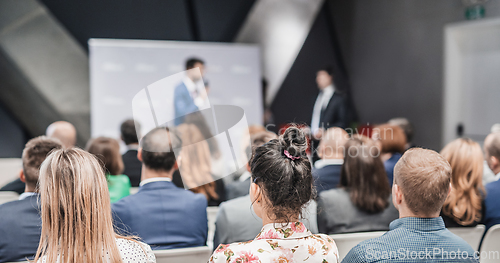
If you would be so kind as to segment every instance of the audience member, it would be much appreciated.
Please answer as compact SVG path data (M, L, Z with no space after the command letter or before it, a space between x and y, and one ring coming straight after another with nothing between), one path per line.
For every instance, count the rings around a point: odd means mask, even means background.
M446 145L440 153L449 163L452 169L451 182L451 191L444 204L441 215L445 223L446 227L475 226L481 221L483 209L483 199L485 195L485 191L482 183L483 167L483 154L479 144L467 138L459 138Z
M69 148L74 146L76 142L77 136L76 130L74 126L70 123L65 121L58 121L49 125L46 130L46 136L52 138L56 138L62 143L64 147ZM22 194L26 187L24 181L23 183L19 178L7 184L0 189L0 191L13 191Z
M318 195L323 191L335 188L339 185L341 169L344 159L345 144L349 137L348 133L343 129L334 127L328 129L323 136L317 150L320 160L316 161L314 164L313 174L314 182Z
M178 126L177 130L181 137L183 148L180 154L183 164L178 171L182 177L183 185L195 193L201 193L207 198L208 206L218 206L221 202L225 200L225 189L223 179L214 180L212 173L210 152L209 145L196 125L185 123Z
M240 176L239 176L237 180L226 185L227 200L229 200L248 195L251 182L250 177L251 177L250 168L249 164L246 165L247 170ZM247 149L246 153L249 153L248 159L252 158L251 157L252 148L259 146L271 140L272 139L276 139L277 137L276 133L265 131L261 131L253 134L250 139L251 143L251 147L249 144L249 149Z
M500 200L500 180L496 180L486 185L485 211L483 223L485 224L487 229L496 224L500 224L500 203L497 201ZM487 136L484 143L484 147L485 157L490 168L494 173L496 178L500 177L500 131L491 133Z
M251 240L262 230L262 219L256 216L251 207L252 205L248 190L250 187L251 180L248 178L247 194L243 196L224 202L220 205L216 220L216 226L214 238L214 249L220 244L226 244ZM318 233L316 214L317 205L315 201L311 200L303 209L304 218L300 220L314 234ZM255 148L264 144L273 139L279 138L273 132L261 132L252 136L251 148ZM250 165L247 165L248 172L251 176ZM253 151L246 151L251 153Z
M118 228L138 236L155 249L165 249L202 246L206 245L207 233L207 200L202 194L198 194L176 187L171 181L173 172L178 168L174 152L169 149L180 149L181 142L176 132L163 128L156 128L151 131L142 139L137 158L143 163L142 170L142 179L139 190L136 194L128 196L113 204L114 220Z
M242 243L235 243L228 245L220 245L210 258L210 262L338 262L338 252L334 241L326 235L313 235L299 220L302 210L315 194L311 169L311 165L306 155L306 151L308 147L306 138L302 131L295 127L289 127L279 139L275 139L255 149L255 154L251 161L252 181L250 195L252 202L252 207L256 215L262 218L264 227L254 240Z
M384 163L384 166L388 177L389 183L392 187L393 182L393 178L394 168L397 162L401 157L406 148L406 138L404 133L402 129L398 126L386 124L383 124L378 126L373 130L372 139L377 140L381 149L381 158Z
M414 146L413 144L413 140L414 130L412 125L407 118L394 118L390 120L389 119L388 124L398 126L403 130L406 137L406 144L405 148L408 149Z
M110 206L110 201L105 176L99 162L93 155L78 148L56 150L51 153L43 163L40 169L40 177L39 182L42 225L40 244L35 258L35 262L127 262L145 263L156 262L155 257L149 246L131 238L119 235L114 232Z
M364 241L359 244L349 251L342 262L441 262L477 262L474 249L464 240L447 230L442 219L439 215L442 207L450 191L450 181L452 170L448 162L436 152L419 148L411 148L403 155L397 163L394 170L393 202L401 217L390 224L390 230L380 237Z
M25 183L25 190L18 200L0 205L0 262L19 261L23 261L27 259L33 259L38 247L41 229L40 230L41 221L39 213L38 194L37 187L40 166L47 156L48 153L55 149L59 149L63 147L58 140L42 136L31 139L26 145L22 154L22 158L23 168L20 173L20 180Z
M391 191L384 168L383 164L379 156L379 150L371 139L363 136L357 136L346 143L346 151L344 164L342 168L339 188L324 191L319 195L318 202L318 226L320 233L331 234L368 231L378 231L389 230L389 225L391 221L398 218L398 212L392 203L390 197Z
M122 158L124 165L124 169L123 174L129 177L130 181L132 187L138 187L140 183L141 178L141 174L142 164L137 158L139 137L136 131L141 129L140 128L136 129L136 123L131 119L123 122L120 127L121 137L122 141L126 144L127 150L122 156Z
M87 143L86 150L98 158L103 166L108 184L108 188L111 202L113 203L129 195L131 186L129 178L125 175L122 174L124 165L119 151L120 149L119 143L114 139L105 137L97 137L99 138L92 139Z

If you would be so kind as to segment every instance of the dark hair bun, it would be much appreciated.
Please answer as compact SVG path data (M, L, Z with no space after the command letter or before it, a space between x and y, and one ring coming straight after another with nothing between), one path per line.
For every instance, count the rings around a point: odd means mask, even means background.
M283 148L289 152L291 156L298 157L306 157L306 151L308 147L307 139L303 131L296 127L291 127L287 128L283 135L279 137L279 141Z
M256 183L263 189L263 194L270 204L269 217L282 222L290 222L291 218L295 218L302 213L302 209L315 195L311 170L312 168L306 153L307 147L307 139L304 133L296 127L292 126L287 129L278 139L274 139L263 145L255 149L251 164L252 179Z

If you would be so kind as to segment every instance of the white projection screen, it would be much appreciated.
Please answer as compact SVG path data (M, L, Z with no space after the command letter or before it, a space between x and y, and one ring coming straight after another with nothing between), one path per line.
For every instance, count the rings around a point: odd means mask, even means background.
M181 82L184 74L186 60L193 57L201 59L205 62L206 73L203 79L210 84L208 96L211 105L232 105L241 107L244 111L248 124L262 124L263 108L262 96L260 58L259 48L255 45L243 44L169 41L105 39L90 39L89 43L91 108L91 137L104 136L119 138L119 127L124 120L133 118L132 100L139 92L154 83L169 77L168 83ZM174 102L172 95L165 95L165 105L170 105ZM147 130L151 127L142 127L142 130ZM170 113L163 117L168 119Z

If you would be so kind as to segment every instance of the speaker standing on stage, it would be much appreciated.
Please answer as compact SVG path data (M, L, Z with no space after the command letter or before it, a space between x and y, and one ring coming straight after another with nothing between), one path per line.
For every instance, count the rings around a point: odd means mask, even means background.
M347 100L346 95L335 87L333 83L333 71L331 67L327 67L317 72L316 81L320 91L315 102L312 115L311 128L311 132L317 139L321 138L322 132L331 127L335 127L346 128L348 124L347 115Z

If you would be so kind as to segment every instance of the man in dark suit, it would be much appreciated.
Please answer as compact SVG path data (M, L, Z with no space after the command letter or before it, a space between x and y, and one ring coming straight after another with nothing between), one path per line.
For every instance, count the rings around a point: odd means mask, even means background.
M124 165L124 169L123 173L129 177L132 187L138 187L140 183L141 179L141 174L142 164L137 157L138 151L138 137L136 132L136 128L134 120L130 119L125 121L121 125L120 130L121 134L121 138L127 146L127 151L122 156L123 161ZM140 126L139 126L137 130L140 130Z
M203 77L205 69L204 63L201 59L195 58L187 59L186 66L186 76L180 84L175 88L174 95L174 102L175 124L178 125L184 122L184 116L194 112L208 108L209 104L205 88L205 84L203 80Z
M25 183L25 191L20 196L19 200L0 205L0 262L17 261L26 260L26 258L33 259L38 247L41 231L41 219L39 213L38 195L36 192L39 174L39 167L51 150L63 148L59 141L43 136L29 140L22 153L23 168L20 174L20 180Z
M181 141L174 131L163 128L156 128L147 134L142 140L138 153L138 157L142 162L142 179L139 190L136 194L125 197L112 205L113 215L115 223L120 230L138 236L154 249L166 249L205 246L207 237L207 200L203 194L195 194L190 191L176 187L172 182L172 175L178 167L174 154L170 149L180 149Z
M341 170L343 163L345 148L345 144L349 137L346 131L340 128L334 127L329 129L324 133L318 148L318 155L321 159L315 162L313 172L314 183L317 190L318 196L322 191L337 188L340 180Z
M317 72L316 81L320 91L315 101L312 116L311 125L310 125L312 134L317 138L321 138L322 133L328 128L333 127L347 128L348 124L347 105L347 100L346 95L335 87L333 83L333 71L331 67L327 67Z

